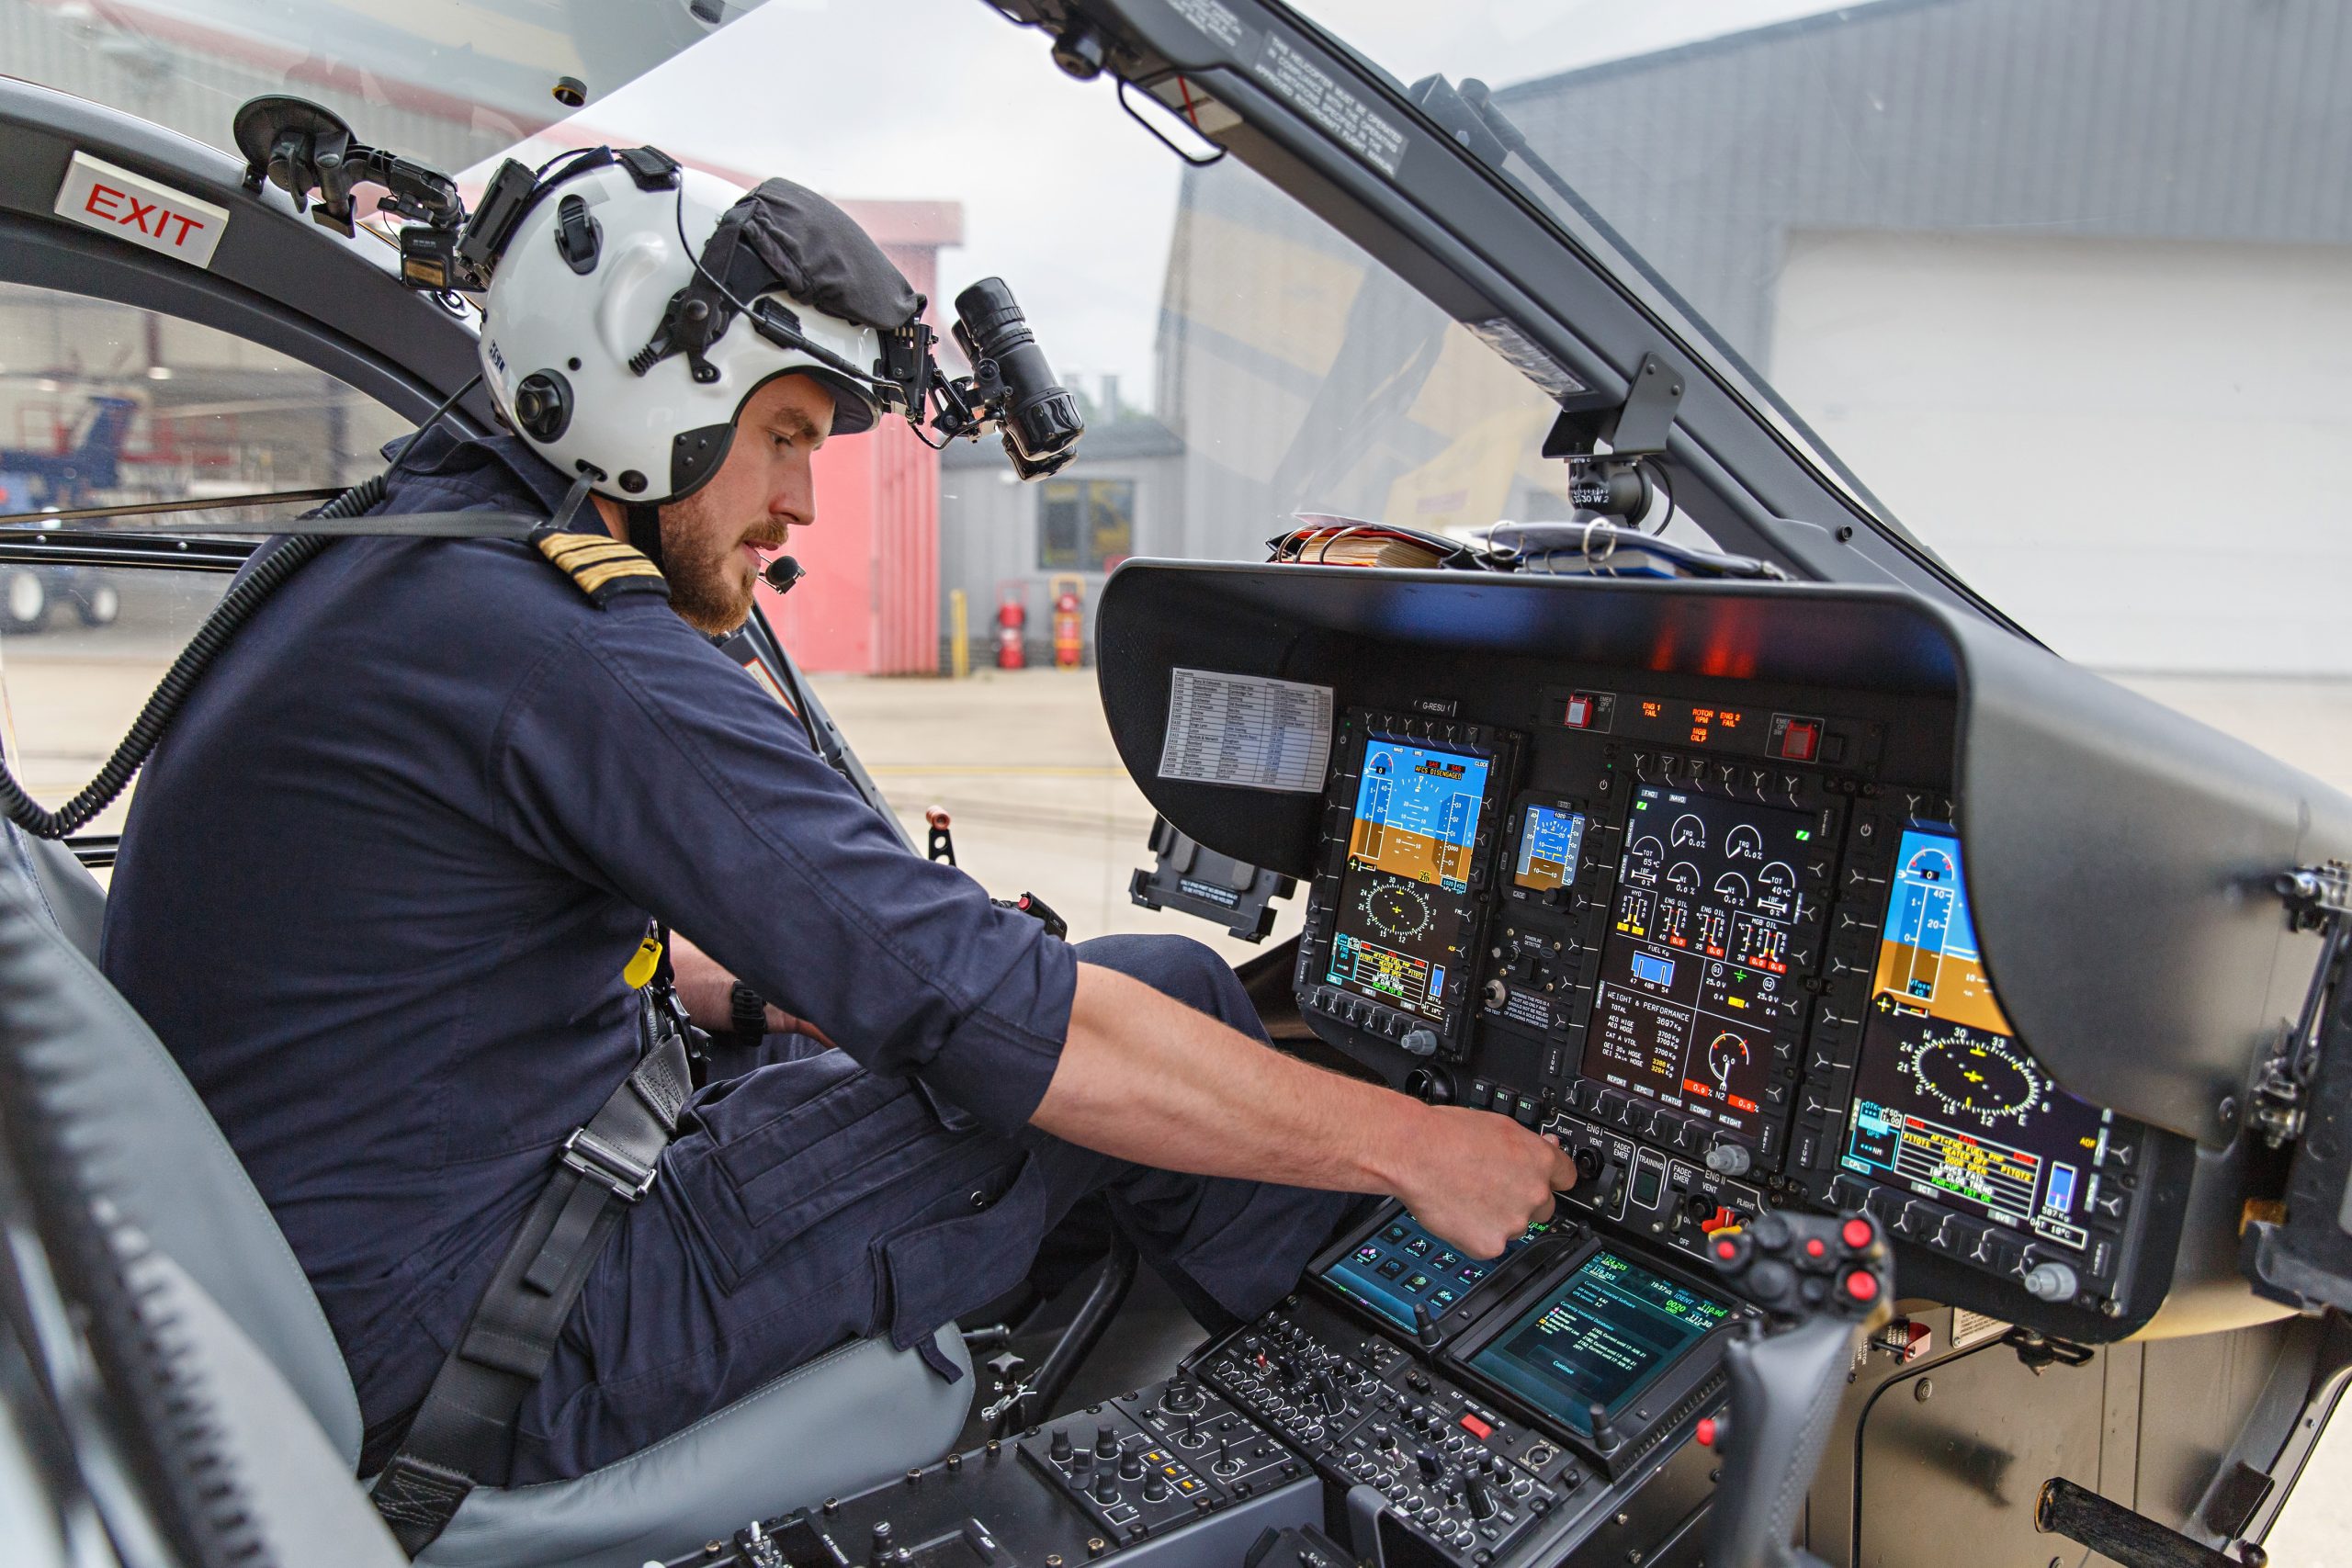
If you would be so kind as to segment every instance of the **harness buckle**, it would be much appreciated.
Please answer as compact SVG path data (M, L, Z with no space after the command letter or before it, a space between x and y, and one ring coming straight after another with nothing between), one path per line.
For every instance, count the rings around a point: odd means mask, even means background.
M561 1165L606 1188L619 1200L632 1204L641 1200L651 1188L659 1172L656 1165L640 1163L595 1135L584 1125L571 1133L561 1147Z

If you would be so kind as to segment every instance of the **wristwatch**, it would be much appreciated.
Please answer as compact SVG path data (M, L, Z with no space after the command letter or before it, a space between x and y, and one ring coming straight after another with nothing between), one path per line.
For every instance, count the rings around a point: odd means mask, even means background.
M766 1033L766 1000L761 994L740 979L732 984L729 997L731 1031L740 1042L747 1044L755 1043Z

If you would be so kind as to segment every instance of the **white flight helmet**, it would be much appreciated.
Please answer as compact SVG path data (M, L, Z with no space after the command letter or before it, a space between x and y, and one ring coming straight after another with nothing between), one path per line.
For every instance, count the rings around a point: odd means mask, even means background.
M835 395L834 434L868 430L883 410L874 380L882 355L878 327L904 327L922 304L878 248L836 207L788 182L768 181L755 195L642 149L616 160L584 157L582 172L543 183L499 255L486 299L480 350L488 389L519 435L568 477L587 476L594 490L633 508L650 508L689 495L718 468L743 402L768 379L796 371L820 378ZM829 304L866 317L852 321L775 286L782 274ZM710 244L725 218L730 231L720 245Z

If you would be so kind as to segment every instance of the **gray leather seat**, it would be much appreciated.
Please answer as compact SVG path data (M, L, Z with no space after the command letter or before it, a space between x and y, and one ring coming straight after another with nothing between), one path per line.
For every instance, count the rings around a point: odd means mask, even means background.
M0 863L0 1007L14 1047L40 1053L52 1077L56 1111L106 1166L107 1187L124 1215L272 1362L350 1473L360 1448L361 1416L338 1348L299 1264L228 1145L160 1042L95 966L103 892L62 847L30 840L9 825ZM758 1517L870 1485L944 1453L961 1427L973 1382L965 1349L952 1325L941 1330L939 1347L968 1374L954 1385L941 1382L916 1355L874 1341L844 1346L637 1455L575 1481L474 1493L420 1562L513 1568L558 1563L632 1568L653 1556L673 1555Z

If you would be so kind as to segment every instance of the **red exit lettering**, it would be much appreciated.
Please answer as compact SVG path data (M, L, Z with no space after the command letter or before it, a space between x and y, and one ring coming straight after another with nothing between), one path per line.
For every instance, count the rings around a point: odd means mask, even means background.
M85 212L107 219L176 246L186 246L191 233L209 226L204 219L175 211L159 202L144 202L129 193L106 185L94 183L85 204Z

